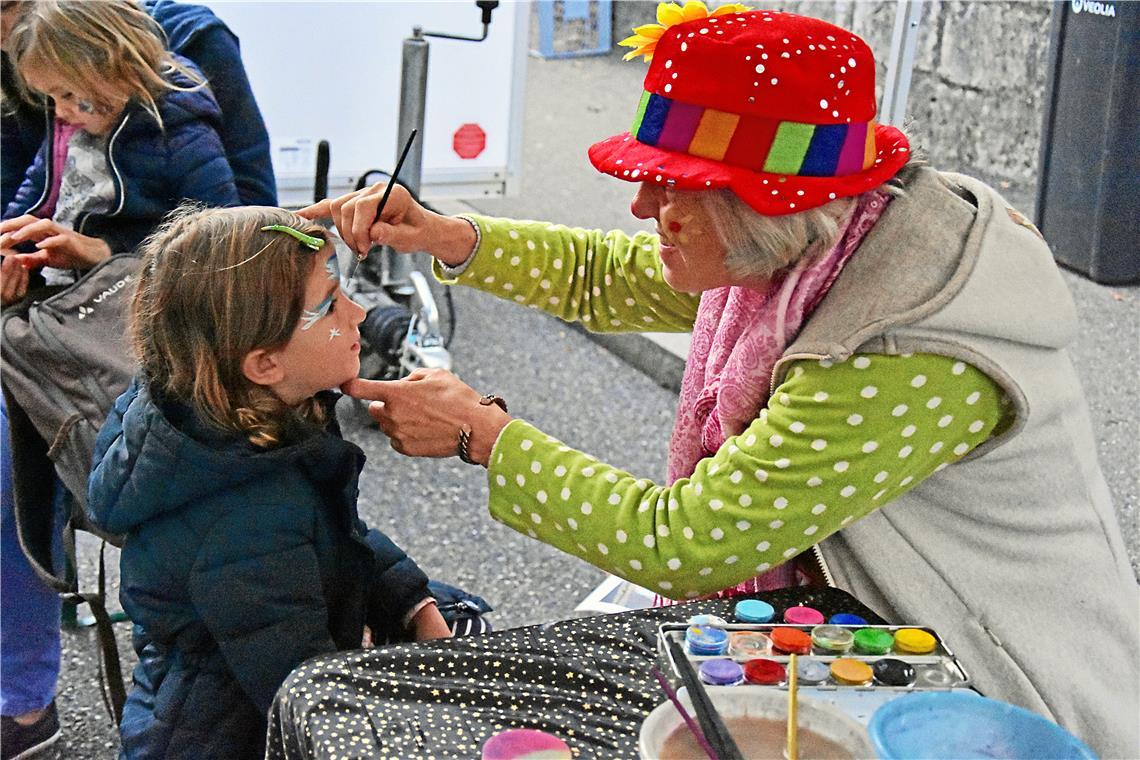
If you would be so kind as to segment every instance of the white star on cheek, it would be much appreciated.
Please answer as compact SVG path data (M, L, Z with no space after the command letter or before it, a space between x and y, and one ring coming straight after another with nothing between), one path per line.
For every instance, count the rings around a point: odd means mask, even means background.
M329 335L329 339L330 341L336 337L339 337L341 334L338 329L334 327L335 328L330 328Z

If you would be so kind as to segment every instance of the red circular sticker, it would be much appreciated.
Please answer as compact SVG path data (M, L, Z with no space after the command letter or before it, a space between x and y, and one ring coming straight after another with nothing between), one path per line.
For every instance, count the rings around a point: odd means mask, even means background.
M473 159L482 153L486 146L486 132L476 123L465 123L458 128L453 136L453 150L461 159Z

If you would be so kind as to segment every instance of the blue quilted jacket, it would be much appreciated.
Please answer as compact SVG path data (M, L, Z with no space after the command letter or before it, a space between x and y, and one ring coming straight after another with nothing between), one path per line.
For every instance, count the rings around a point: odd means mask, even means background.
M152 229L184 199L196 200L210 206L235 206L240 204L233 173L220 139L221 113L208 87L190 91L170 90L157 100L162 126L139 103L131 102L108 134L106 152L115 190L115 200L107 213L82 213L74 224L75 231L105 240L113 252L132 251ZM5 219L36 212L47 199L48 180L62 169L51 164L51 134L47 135L25 179L3 215ZM184 76L175 72L170 80L184 87L194 84ZM179 59L184 66L194 68L187 59ZM47 118L54 122L50 109Z
M263 751L267 710L278 687L295 667L314 655L359 647L365 623L383 640L405 639L402 618L428 595L426 576L408 556L379 531L369 530L356 515L358 475L365 460L362 450L341 438L334 422L274 450L259 450L242 437L208 427L184 405L154 400L146 383L136 380L117 401L98 438L89 494L89 517L108 531L127 534L121 557L121 603L136 625L133 644L139 656L121 725L123 754L129 758L259 758ZM331 417L336 394L322 394Z

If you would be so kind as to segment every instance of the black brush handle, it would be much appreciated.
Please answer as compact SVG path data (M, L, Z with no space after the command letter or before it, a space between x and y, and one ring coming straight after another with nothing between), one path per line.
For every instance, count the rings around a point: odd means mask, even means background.
M720 760L744 760L740 751L715 708L682 648L674 638L668 636L667 643L683 684L686 686L702 731Z
M316 169L314 185L314 204L328 197L328 185L330 162L330 143L326 140L320 140L317 146L316 161Z
M398 176L407 156L418 133L418 129L412 129L390 178L377 208L373 224L381 220L381 214L387 203L392 190L397 181Z

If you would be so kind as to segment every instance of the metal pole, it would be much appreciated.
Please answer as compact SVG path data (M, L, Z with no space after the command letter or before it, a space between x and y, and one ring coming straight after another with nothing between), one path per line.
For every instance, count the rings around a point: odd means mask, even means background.
M418 130L418 138L412 145L400 174L400 181L416 195L420 193L422 179L424 132L429 45L423 34L422 27L415 26L411 36L403 41L402 52L402 67L396 152L398 156L413 129ZM414 291L409 275L414 265L410 256L401 255L386 249L383 285L399 295L411 295Z
M890 52L888 58L883 100L879 113L881 121L901 128L904 123L906 109L923 6L923 0L898 0L897 4Z

